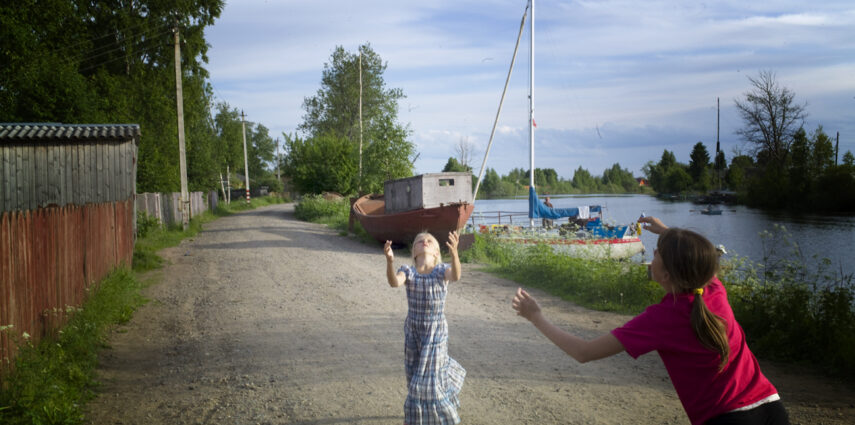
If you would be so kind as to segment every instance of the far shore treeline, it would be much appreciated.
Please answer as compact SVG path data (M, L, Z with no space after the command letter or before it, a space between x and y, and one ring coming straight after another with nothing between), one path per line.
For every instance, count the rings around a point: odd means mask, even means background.
M248 173L251 187L266 186L275 193L286 189L292 194L313 194L330 191L348 195L382 191L384 180L412 176L419 153L411 139L412 129L398 120L399 101L407 96L399 88L387 88L383 75L388 66L367 42L352 53L337 45L320 74L320 89L303 99L304 114L295 134L270 135L267 127L223 100L216 100L206 67L208 45L204 30L213 24L224 8L224 0L192 0L171 4L141 1L131 8L78 7L77 2L51 2L51 7L23 6L11 3L0 6L0 122L85 124L136 123L141 127L137 187L140 192L178 191L180 179L177 131L174 31L179 33L187 168L190 190L218 190L229 172L233 188L244 186L243 125L245 120ZM540 193L651 193L675 195L683 198L716 190L733 192L741 203L760 208L855 213L855 159L851 151L837 152L832 140L833 129L804 128L808 103L798 103L793 92L778 84L774 72L765 69L747 80L748 91L734 103L744 123L737 133L744 144L741 152L712 151L698 141L688 158L678 158L667 148L659 158L650 158L637 177L617 164L605 170L576 169L572 176L559 176L554 169L535 169L535 182ZM515 169L501 176L493 169L486 170L478 198L498 198L525 195L529 170ZM445 171L472 171L474 148L465 136L450 154ZM358 109L362 69L362 114Z

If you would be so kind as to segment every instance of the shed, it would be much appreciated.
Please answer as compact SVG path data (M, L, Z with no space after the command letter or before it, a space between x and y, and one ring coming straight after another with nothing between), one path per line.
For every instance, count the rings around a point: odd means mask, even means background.
M48 206L81 205L125 200L134 196L136 177L136 158L140 135L138 124L115 124L69 125L53 123L12 124L0 122L0 211L26 211Z

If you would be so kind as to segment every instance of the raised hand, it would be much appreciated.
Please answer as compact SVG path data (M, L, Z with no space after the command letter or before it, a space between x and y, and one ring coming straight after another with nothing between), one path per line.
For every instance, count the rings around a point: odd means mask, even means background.
M517 314L529 320L531 320L533 316L540 312L540 307L534 298L524 290L519 287L512 302L513 309L517 311Z
M661 222L662 221L655 217L649 216L638 218L638 222L644 223L644 230L650 231L650 232L655 234L659 234L669 228Z
M384 245L384 253L386 257L387 261L393 261L394 259L394 255L391 246L393 241L387 240Z
M453 232L449 232L448 240L446 243L450 253L456 253L459 241L459 236L457 231L451 231Z

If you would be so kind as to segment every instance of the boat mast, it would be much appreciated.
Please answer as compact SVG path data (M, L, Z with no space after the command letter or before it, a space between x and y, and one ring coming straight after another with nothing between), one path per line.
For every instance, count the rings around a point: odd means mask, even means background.
M534 102L534 36L535 30L534 21L535 19L534 0L530 0L531 10L531 18L530 23L531 27L530 36L530 75L529 88L530 92L529 96L530 104L529 130L530 146L530 186L533 190L535 187L535 177L534 154L534 120L533 116ZM530 226L534 228L534 219L530 217Z

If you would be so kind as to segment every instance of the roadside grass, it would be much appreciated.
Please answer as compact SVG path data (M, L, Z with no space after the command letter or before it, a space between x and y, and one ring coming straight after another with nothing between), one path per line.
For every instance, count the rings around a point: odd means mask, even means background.
M207 212L192 219L186 232L177 227L164 229L147 217L138 215L138 234L134 249L133 268L119 267L88 290L86 300L81 307L66 307L63 312L54 312L70 317L65 325L53 335L47 335L37 344L32 344L28 335L17 341L19 350L14 362L14 368L4 379L0 388L0 423L13 425L34 424L80 424L84 422L84 405L95 396L98 385L95 376L98 351L108 347L109 331L116 325L127 323L138 308L147 302L141 292L151 281L143 283L139 274L162 267L164 260L156 254L161 249L179 244L181 240L195 235L202 230L202 225L221 216L289 200L275 197L253 199L249 206L244 202L234 202L227 206L222 204L213 212ZM0 332L9 332L10 328L1 328Z
M728 289L728 298L738 321L745 331L752 351L762 358L806 366L813 370L851 382L855 376L855 277L830 270L828 259L806 259L800 255L797 244L790 241L784 228L779 231L760 233L767 248L762 262L754 263L743 257L731 255L722 261L719 277ZM648 280L645 265L609 260L582 260L554 253L547 244L523 246L500 243L488 235L476 234L473 247L461 253L461 261L488 264L488 271L512 280L526 287L535 287L587 308L636 315L648 306L660 301L665 291L655 282Z
M321 195L305 195L295 207L295 216L300 220L323 224L338 231L340 236L348 236L348 232L350 212L350 203L347 198L343 198L336 200L327 200ZM352 231L356 239L364 243L373 244L377 243L362 227L358 220L354 220Z

